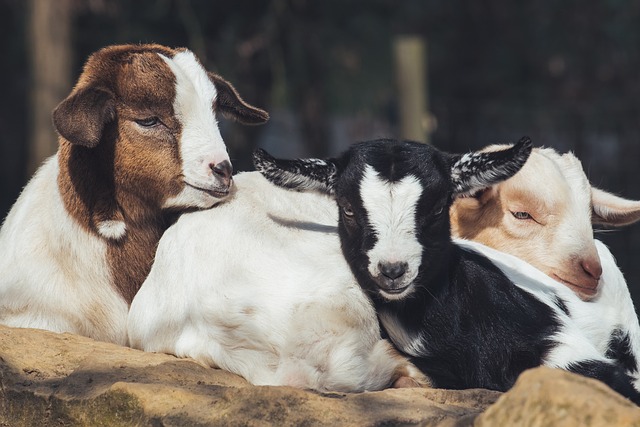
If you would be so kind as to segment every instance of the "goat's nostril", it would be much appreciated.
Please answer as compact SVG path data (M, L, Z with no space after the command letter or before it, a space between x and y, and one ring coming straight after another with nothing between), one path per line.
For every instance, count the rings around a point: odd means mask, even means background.
M392 280L399 278L405 274L408 266L406 262L402 262L382 263L382 262L378 264L380 273L386 277Z
M227 185L230 180L233 170L231 163L226 160L210 167L214 174L221 178Z
M601 278L602 272L602 268L601 263L597 260L587 260L582 260L581 265L584 271L591 277L597 280Z

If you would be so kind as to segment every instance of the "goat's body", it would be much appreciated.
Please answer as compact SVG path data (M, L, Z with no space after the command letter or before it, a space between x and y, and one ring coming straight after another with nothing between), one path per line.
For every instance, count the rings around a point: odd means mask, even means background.
M505 278L500 271L483 257L469 251L460 250L451 255L454 260L448 264L452 268L444 270L432 281L443 285L429 288L430 292L399 302L376 301L376 306L383 326L394 342L404 352L413 356L413 362L434 381L435 387L452 389L471 388L487 388L497 390L505 390L512 386L521 371L540 365L551 344L545 338L556 333L560 327L551 308L545 304L532 298Z
M25 188L5 220L0 233L0 245L3 249L0 264L0 323L10 326L46 329L57 332L70 332L92 337L101 340L124 344L126 340L126 319L128 306L124 299L113 286L106 257L107 243L89 232L68 215L64 207L57 184L59 169L57 156L53 156L43 165Z
M592 314L586 311L580 312L583 319L579 321L585 330L598 331L601 327L602 319L608 319L611 328L614 332L608 336L593 337L599 349L606 348L609 356L620 361L635 379L636 388L640 390L640 376L638 364L640 360L640 329L639 320L626 282L612 254L604 244L596 240L596 245L603 267L602 283L600 293L595 300L595 309Z
M458 240L447 269L432 281L443 285L429 286L430 291L401 302L377 301L376 306L383 326L398 347L413 357L412 361L427 374L437 387L454 388L477 387L504 390L509 389L523 370L541 365L560 368L602 379L627 396L637 394L630 386L630 380L636 376L638 321L630 318L633 310L624 281L615 281L620 270L606 259L611 255L603 244L597 244L608 271L603 288L610 290L597 301L585 303L566 287L556 282L524 261L474 242ZM610 347L617 335L629 337L630 346L619 354L612 354ZM625 367L624 360L633 361Z
M399 368L409 364L392 350L388 342L381 339L373 307L356 283L342 254L337 233L337 209L331 198L282 190L269 183L258 173L245 173L235 177L236 191L229 201L210 210L185 214L163 235L153 268L132 304L129 319L129 339L133 347L194 358L204 364L219 367L241 375L253 384L270 385L288 385L312 389L353 391L379 389L389 386Z
M603 269L600 281L600 293L594 300L587 302L580 299L575 293L565 286L551 279L540 270L514 256L501 252L478 243L458 239L456 244L479 253L491 260L515 285L551 307L555 318L561 319L564 323L574 325L588 342L585 357L591 352L592 346L599 355L611 358L622 364L631 376L638 378L638 361L640 357L640 326L627 284L610 251L602 242L594 240ZM555 367L566 368L570 363L566 360L575 360L575 356L582 352L577 348L563 354L563 349L557 348L545 357L545 364ZM636 387L640 390L640 381L635 380ZM558 341L563 341L561 336Z

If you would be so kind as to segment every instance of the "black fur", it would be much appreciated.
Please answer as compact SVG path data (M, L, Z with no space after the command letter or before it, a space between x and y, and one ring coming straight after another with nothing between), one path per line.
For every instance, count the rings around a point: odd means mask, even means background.
M630 341L628 334L620 330L615 330L610 337L609 344L606 355L610 358L619 361L624 366L627 371L637 371L638 368L636 359L632 351Z
M575 363L570 365L566 370L601 381L622 395L628 397L637 404L640 404L638 393L632 385L631 378L624 370L620 369L619 365L613 363L609 364L597 361L588 360Z
M571 314L564 300L563 300L557 295L555 295L554 301L555 305L563 311L567 316L571 316Z
M458 158L452 167L451 177L454 185L454 190L456 194L461 195L467 194L471 191L489 187L493 183L502 181L512 176L519 171L522 166L526 161L531 153L532 147L532 143L529 137L523 137L514 146L509 149L495 152L485 152L469 153Z
M477 254L463 250L455 250L448 258L446 265L433 280L437 285L428 284L429 292L422 292L401 302L387 301L377 298L375 304L379 312L393 312L400 320L405 329L415 334L420 333L425 351L421 356L412 358L412 362L433 380L435 387L450 389L484 388L502 391L509 389L522 371L540 365L542 359L554 343L547 338L558 330L559 324L550 308L515 286L492 264L485 258Z
M262 149L257 149L254 153L253 160L255 169L261 172L265 177L275 184L284 188L293 189L301 191L310 190L314 190L332 195L337 173L337 168L335 164L330 161L315 159L289 160L276 159Z

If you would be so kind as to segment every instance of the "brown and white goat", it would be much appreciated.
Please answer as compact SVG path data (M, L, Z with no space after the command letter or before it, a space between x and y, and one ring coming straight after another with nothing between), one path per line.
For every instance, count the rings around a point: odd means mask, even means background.
M128 306L148 273L159 239L175 214L185 210L209 208L227 196L232 186L232 168L215 116L220 113L247 124L259 124L268 120L268 114L245 103L230 83L215 74L206 71L192 52L186 49L173 49L158 45L124 45L104 48L90 56L76 85L70 94L53 112L53 122L60 136L58 153L46 161L30 181L9 213L0 232L0 323L11 326L40 328L60 332L70 332L122 344L126 342L126 322Z
M450 211L453 236L473 240L514 255L528 262L556 280L568 286L585 301L597 296L602 267L593 238L592 223L620 227L640 220L640 201L627 200L591 186L578 159L572 153L560 154L549 148L535 148L527 162L519 172L511 178L469 197L457 198ZM486 151L494 151L505 146L489 146Z

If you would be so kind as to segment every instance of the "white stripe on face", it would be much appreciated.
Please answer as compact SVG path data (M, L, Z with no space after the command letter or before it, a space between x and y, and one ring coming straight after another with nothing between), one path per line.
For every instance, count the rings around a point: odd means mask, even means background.
M400 280L405 285L409 284L416 278L422 259L422 247L417 238L416 218L417 204L421 196L423 188L419 180L414 175L409 175L396 182L390 182L380 176L371 166L367 164L360 187L360 193L368 218L369 224L376 234L377 240L373 248L367 253L369 261L368 270L372 277L380 276L379 264L402 262L408 263L405 275ZM384 295L387 299L397 299L404 298L412 289L410 288L402 294Z
M211 166L229 159L226 147L219 130L218 125L213 109L213 104L217 94L217 90L204 69L191 51L183 51L170 58L160 55L176 76L176 96L174 102L174 112L182 127L180 142L180 150L184 180L191 186L206 190L216 190L219 184L212 173ZM187 186L184 191L173 199L168 201L165 205L178 205L197 206L208 207L212 204L205 194Z

